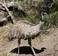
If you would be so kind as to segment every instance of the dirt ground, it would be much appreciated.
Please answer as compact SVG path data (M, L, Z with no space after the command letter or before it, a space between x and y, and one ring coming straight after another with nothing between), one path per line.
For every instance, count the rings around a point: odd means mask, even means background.
M55 29L54 28L49 29L48 31L50 32L48 34L43 34L35 38L35 39L32 40L32 45L33 46L37 56L58 56L58 28L55 28ZM5 41L0 41L0 56L4 56L5 55L5 56L17 56L18 55L17 48L18 47L18 44L17 44L17 39L12 41L7 41L6 39ZM21 41L21 45L20 45L20 54L19 54L20 56L32 56L33 53L32 52L28 44L27 40L23 40ZM1 36L1 33L0 33L0 36ZM1 31L0 31L1 32ZM4 33L3 33L4 34ZM1 37L0 37L1 38ZM0 40L1 40L1 39Z

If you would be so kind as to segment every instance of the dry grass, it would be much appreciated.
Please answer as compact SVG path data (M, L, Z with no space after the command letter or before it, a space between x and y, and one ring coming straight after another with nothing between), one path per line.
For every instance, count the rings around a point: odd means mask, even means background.
M4 53L0 54L0 56L9 56L11 55L7 53Z
M8 24L2 27L0 27L0 42L4 41L7 37L6 37L12 25L13 24Z

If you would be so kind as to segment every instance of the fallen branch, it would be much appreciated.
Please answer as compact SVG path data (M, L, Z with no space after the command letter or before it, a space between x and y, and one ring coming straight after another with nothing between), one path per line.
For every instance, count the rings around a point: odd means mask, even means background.
M3 7L5 7L6 10L11 18L11 22L14 23L15 23L14 17L13 16L10 12L8 8L7 9L6 5L1 2L0 3Z

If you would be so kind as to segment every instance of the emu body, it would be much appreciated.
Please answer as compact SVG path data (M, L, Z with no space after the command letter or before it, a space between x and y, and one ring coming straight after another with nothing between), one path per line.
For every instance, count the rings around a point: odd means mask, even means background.
M9 34L9 39L11 40L12 39L19 38L23 38L23 39L28 38L29 35L29 38L32 38L33 35L38 35L36 34L40 33L41 29L40 28L43 24L43 22L38 22L40 23L36 25L29 22L25 20L20 20L22 21L19 21L15 24L14 25L10 31Z

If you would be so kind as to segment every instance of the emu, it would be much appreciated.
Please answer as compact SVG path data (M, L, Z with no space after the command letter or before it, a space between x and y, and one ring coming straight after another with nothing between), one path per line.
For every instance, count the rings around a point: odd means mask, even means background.
M38 22L40 23L36 25L29 22L30 21L25 20L21 20L19 21L13 25L12 29L9 31L8 38L10 41L16 39L18 39L18 55L19 53L19 48L21 40L22 39L27 39L28 41L28 43L30 46L34 55L35 56L36 56L36 54L31 44L31 39L35 37L39 34L40 34L41 30L42 32L41 27L43 26L44 22L42 21Z

